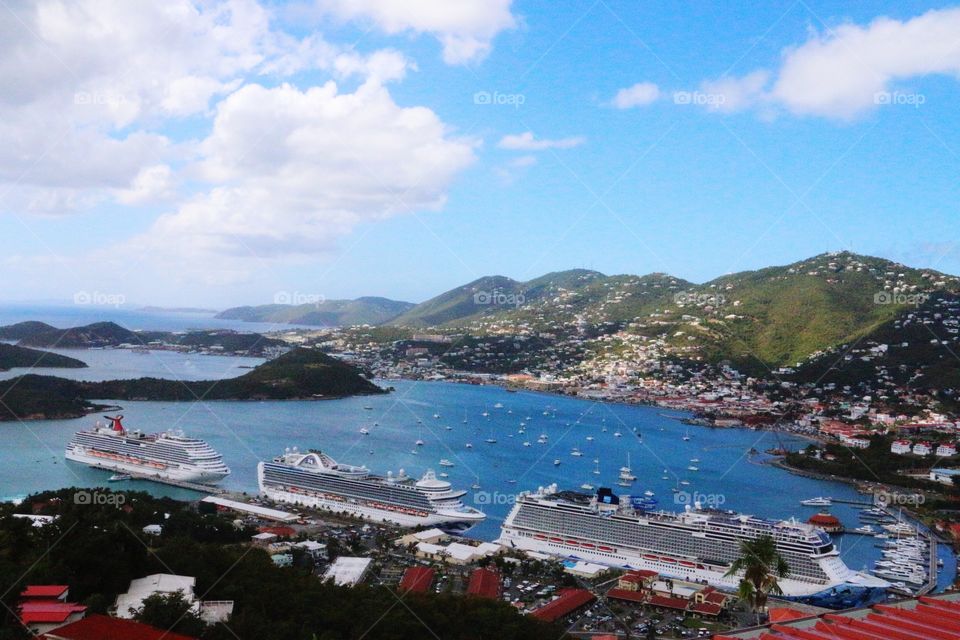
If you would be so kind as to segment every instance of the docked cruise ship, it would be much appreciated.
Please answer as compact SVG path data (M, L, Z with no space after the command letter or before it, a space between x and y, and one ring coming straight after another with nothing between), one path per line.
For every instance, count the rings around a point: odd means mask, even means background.
M106 417L110 422L109 427L97 422L92 430L76 432L66 448L65 457L70 460L100 468L162 479L209 484L219 482L231 473L221 456L203 440L187 437L182 431L172 430L157 434L145 434L136 430L128 432L122 423L123 415Z
M450 531L462 532L482 521L486 515L475 508L465 506L461 500L466 491L452 489L449 482L437 478L433 471L428 471L417 481L400 470L396 476L389 472L386 477L374 475L364 466L356 466L339 463L327 454L314 450L302 454L295 448L269 462L260 462L258 466L258 480L261 493L273 500L312 507L378 522L387 522L409 527L429 525Z
M790 574L778 582L785 596L830 606L834 595L855 602L874 598L888 583L869 575L852 571L843 561L827 533L811 525L797 521L773 521L727 511L707 510L688 505L683 513L653 512L643 498L622 500L603 487L593 496L571 492L561 492L553 485L534 492L522 492L503 524L499 542L509 547L625 568L653 570L675 578L706 582L720 588L737 589L739 577L725 575L733 561L740 556L740 542L766 534L775 538L779 552L789 564Z

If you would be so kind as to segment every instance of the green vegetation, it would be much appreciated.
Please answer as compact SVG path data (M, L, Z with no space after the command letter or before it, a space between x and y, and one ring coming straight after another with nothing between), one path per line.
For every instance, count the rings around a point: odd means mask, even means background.
M732 576L743 573L739 588L739 597L749 603L753 611L760 613L765 607L769 595L780 595L782 591L778 583L778 578L785 578L789 573L789 567L786 561L777 550L776 543L772 536L766 535L754 539L742 541L740 545L740 557L733 562L725 575Z
M239 307L228 309L220 313L215 317L225 319L236 319L249 322L266 322L284 324L294 324L311 325L327 327L369 324L373 325L386 323L414 307L412 303L392 300L380 297L362 297L354 300L332 300L300 305L279 304Z
M200 515L184 504L135 492L119 493L95 489L104 504L77 504L76 493L89 490L68 489L31 496L19 507L0 505L0 580L7 586L0 611L0 639L25 637L13 618L18 594L26 584L69 584L71 599L87 605L95 612L106 613L118 594L127 591L130 580L155 573L172 573L196 577L196 594L204 600L234 600L234 616L226 623L206 627L200 636L205 640L256 638L260 640L348 639L385 640L437 637L447 640L494 638L501 640L541 640L561 638L561 629L523 616L504 602L447 595L400 595L385 587L365 586L351 589L323 583L306 568L277 568L264 550L244 544L255 531L238 529L225 517L215 514ZM148 602L138 616L166 629L169 623L181 630L173 615L181 605L176 598L158 598ZM11 518L12 511L29 512L36 506L40 513L59 516L52 524L38 528L26 520ZM163 524L163 535L154 538L140 533L147 524Z
M26 321L10 325L0 326L0 340L9 340L14 341L23 339L33 335L55 330L55 327L45 323L37 321Z
M53 353L4 343L0 343L0 371L15 368L53 367L60 368L84 368L88 366L81 360Z
M214 381L181 381L150 378L96 382L75 381L31 374L0 381L0 393L5 399L0 408L0 420L78 417L95 408L88 399L176 401L211 400L271 400L328 398L385 393L381 389L363 377L356 368L316 350L295 349L236 378Z

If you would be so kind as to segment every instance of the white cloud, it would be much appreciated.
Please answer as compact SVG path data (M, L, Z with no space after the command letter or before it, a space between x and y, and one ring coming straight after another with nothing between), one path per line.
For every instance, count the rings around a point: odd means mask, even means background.
M897 83L932 74L960 76L960 8L930 11L905 22L881 16L865 26L847 23L814 35L801 45L784 49L780 68L773 74L761 69L741 78L723 78L702 83L701 88L706 97L721 96L720 100L702 100L703 106L716 111L729 112L760 106L768 114L773 107L797 115L818 116L841 120L855 119L891 101L890 96L898 91ZM908 98L916 102L925 98L910 93Z
M511 29L516 26L516 19L510 11L512 0L316 0L319 10L343 20L361 20L371 22L386 34L397 34L409 31L432 34L442 44L444 61L448 64L462 64L482 59L488 54L494 37L503 30Z
M198 176L214 185L160 218L147 233L130 244L134 253L146 251L162 260L174 259L183 271L192 269L205 280L238 276L258 267L257 261L321 254L331 250L338 239L359 224L420 210L438 209L445 203L447 186L474 158L475 140L457 138L431 110L421 107L399 107L381 84L370 79L352 93L340 93L334 81L303 91L290 85L268 88L253 84L244 86L219 103L211 135L201 143Z
M762 69L741 77L725 77L711 81L705 81L701 84L699 96L703 96L702 102L704 106L710 110L728 113L735 112L754 106L766 99L765 89L770 74Z
M627 109L635 107L648 105L656 101L660 96L660 89L656 84L649 82L640 82L630 87L624 88L619 90L611 102L613 106L619 109Z
M876 94L890 91L893 83L928 74L960 75L960 8L930 11L907 21L900 21L884 17L878 18L865 27L853 24L844 24L825 34L818 35L797 48L788 49L772 92L773 96L793 113L850 119L876 107Z
M520 134L505 135L498 143L498 147L503 149L525 151L536 151L554 148L557 149L567 149L582 145L586 141L586 137L580 136L570 137L558 139L537 139L531 130Z
M254 0L131 2L124 0L39 0L12 5L0 10L0 87L0 184L6 196L0 204L4 211L63 213L114 197L127 204L152 198L145 191L159 176L155 168L184 162L184 150L167 136L167 124L180 118L209 115L211 102L231 93L252 77L289 74L308 69L321 69L336 77L355 75L386 81L401 79L410 65L406 58L394 51L378 51L366 56L328 43L315 34L299 39L271 28L271 14Z

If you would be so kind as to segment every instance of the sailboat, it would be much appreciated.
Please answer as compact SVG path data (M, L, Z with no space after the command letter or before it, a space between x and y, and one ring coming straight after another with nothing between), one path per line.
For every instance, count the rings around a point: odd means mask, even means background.
M595 457L594 462L596 465L595 469L593 470L593 474L596 475L600 475L601 473L599 463L599 459Z
M575 447L571 450L570 455L572 456L579 457L583 456L583 454L579 449L578 447Z
M691 438L690 434L689 436L689 431L688 429L682 437L682 440L687 441L689 441Z
M627 456L627 461L626 465L620 468L619 479L628 483L636 480L636 476L632 474L632 470L630 464L630 454L628 451Z

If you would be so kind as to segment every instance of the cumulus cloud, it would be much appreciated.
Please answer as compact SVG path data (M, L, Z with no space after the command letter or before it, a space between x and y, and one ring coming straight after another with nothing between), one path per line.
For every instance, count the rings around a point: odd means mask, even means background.
M475 140L456 137L430 108L397 106L384 85L370 79L351 93L342 93L334 82L303 90L287 84L271 88L249 83L219 103L211 134L201 144L197 174L213 186L189 199L175 210L160 217L148 233L132 242L134 252L147 251L174 259L186 269L193 267L205 278L252 269L257 259L323 254L335 245L336 240L359 224L419 210L439 209L445 202L447 188L456 175L474 160Z
M752 107L775 108L797 115L825 117L840 120L851 120L891 102L890 95L898 90L898 83L932 74L956 76L960 73L960 8L932 10L904 22L882 16L863 26L848 22L816 34L802 44L784 49L779 69L774 74L762 69L739 78L727 77L702 83L701 88L706 96L721 96L719 100L702 100L703 106L719 112L732 112Z
M537 151L549 149L568 149L582 145L587 139L583 136L579 136L556 139L537 139L531 130L520 134L505 135L498 143L498 147L502 149L521 151Z
M878 94L891 91L895 82L930 74L960 75L960 8L930 11L907 21L900 21L884 17L878 18L865 27L854 24L844 24L825 34L817 35L802 45L787 51L772 93L774 97L793 113L845 118L851 118L876 107Z
M124 203L144 202L153 193L168 196L167 187L158 188L159 166L170 167L183 158L183 149L164 133L166 123L193 116L209 116L211 104L234 91L250 78L265 75L283 76L307 69L327 70L334 77L357 76L385 81L401 79L411 64L398 52L386 50L364 55L328 43L315 34L299 39L272 28L270 12L253 0L130 2L123 0L79 0L67 3L51 0L17 3L0 11L0 136L0 179L7 187L3 208L8 211L63 213L114 197Z
M317 5L321 11L343 20L358 20L370 22L388 35L406 32L430 34L442 44L443 58L447 64L462 64L482 59L490 52L492 40L499 32L516 27L516 19L511 12L511 0L318 0Z
M656 101L660 96L660 89L656 84L649 82L641 82L629 87L620 89L611 102L613 106L619 109L627 109L635 107L648 105Z

